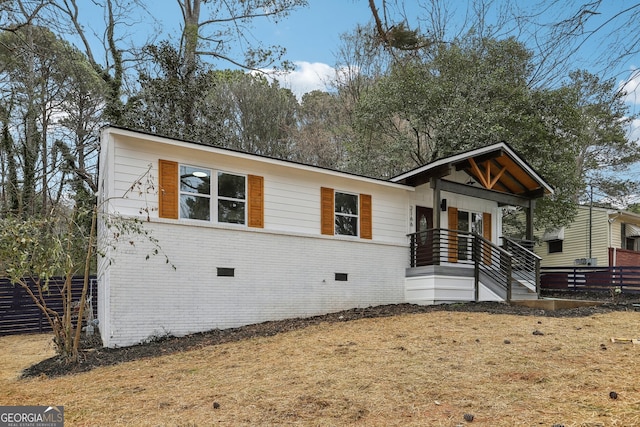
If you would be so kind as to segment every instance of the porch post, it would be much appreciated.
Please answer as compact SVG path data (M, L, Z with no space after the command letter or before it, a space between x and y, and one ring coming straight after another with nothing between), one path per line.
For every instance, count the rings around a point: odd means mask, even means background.
M526 211L526 240L533 241L534 237L533 231L534 227L533 221L535 206L535 199L529 200L529 205Z
M437 230L441 229L441 211L440 207L441 201L441 191L440 178L431 178L431 187L433 190L433 200L434 224L433 228Z
M481 255L482 250L481 249L479 240L475 235L472 241L473 254L474 266L474 298L475 302L479 302L480 271L480 264L482 256Z

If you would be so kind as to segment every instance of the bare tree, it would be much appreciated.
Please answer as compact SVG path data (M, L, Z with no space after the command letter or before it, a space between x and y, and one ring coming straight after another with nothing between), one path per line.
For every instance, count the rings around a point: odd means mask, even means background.
M640 53L640 34L637 30L637 24L640 20L640 2L614 2L602 0L540 0L533 2L524 2L516 0L474 0L463 4L447 2L442 0L418 0L419 16L409 16L405 10L406 0L368 0L378 40L387 48L393 50L420 50L424 56L424 42L415 44L409 42L414 39L429 40L434 43L451 41L471 33L476 36L500 39L513 36L534 52L536 68L532 74L530 84L549 86L567 78L569 72L579 68L588 68L596 74L612 77L611 70L624 69L625 63ZM599 53L594 54L594 45Z
M17 1L8 1L0 1L0 30L3 31L14 32L27 25L31 25L39 15L42 10L51 4L51 0L37 0L29 1L25 0Z
M197 57L209 57L222 60L242 68L253 70L276 65L283 57L285 49L278 46L263 46L251 33L252 23L259 19L267 19L276 22L286 17L295 9L307 5L307 0L236 0L226 1L178 0L184 19L184 25L182 39L182 48L186 66L193 64ZM230 53L233 47L241 47L245 58L234 58ZM208 11L208 17L200 16ZM286 62L280 65L287 67ZM208 7L203 11L203 5Z

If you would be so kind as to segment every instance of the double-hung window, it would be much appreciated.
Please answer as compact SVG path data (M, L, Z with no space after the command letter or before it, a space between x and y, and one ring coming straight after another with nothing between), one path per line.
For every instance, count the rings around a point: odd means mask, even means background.
M322 235L339 235L354 236L363 239L372 239L372 195L364 194L350 193L337 191L332 188L324 187L320 188L321 213L320 217L321 231Z
M359 196L355 194L344 193L336 191L335 194L335 234L340 235L358 236L358 231L359 215L358 211L359 201Z
M213 216L220 223L246 224L246 176L220 172L213 173L208 169L184 165L180 165L180 217L183 218L210 221ZM211 215L213 209L215 214ZM212 186L212 177L214 181Z
M223 172L217 172L218 191L217 198L217 214L218 222L224 223L245 224L246 212L246 180L244 176L231 174Z
M180 217L185 218L209 221L211 217L211 170L184 165L180 165Z

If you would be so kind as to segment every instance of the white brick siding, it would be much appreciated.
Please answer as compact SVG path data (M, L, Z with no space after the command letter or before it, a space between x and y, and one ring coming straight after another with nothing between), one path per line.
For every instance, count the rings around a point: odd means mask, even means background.
M218 328L223 329L265 321L315 315L358 307L404 302L404 274L409 254L407 246L371 242L358 239L273 233L268 231L228 227L190 226L162 220L145 224L176 268L172 269L161 254L144 259L152 249L148 242L137 241L133 247L126 239L113 254L112 265L100 291L109 300L100 306L100 325L104 345L111 347L132 345L150 338L167 334L178 336ZM217 267L234 268L235 277L217 277ZM348 281L335 281L335 273L348 273Z

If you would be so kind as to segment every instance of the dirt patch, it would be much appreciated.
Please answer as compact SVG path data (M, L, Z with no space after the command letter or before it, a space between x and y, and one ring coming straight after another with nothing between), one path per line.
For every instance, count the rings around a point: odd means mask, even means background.
M494 302L450 304L424 306L409 304L399 304L353 309L319 316L272 321L232 329L216 330L179 337L163 337L138 345L113 349L103 348L97 335L83 343L79 362L71 365L58 357L49 358L24 370L22 376L26 378L39 376L56 377L76 373L89 371L100 366L108 366L131 361L192 350L208 346L240 341L252 338L273 336L280 333L293 331L322 323L348 322L360 319L396 316L410 314L445 311L454 312L475 312L529 316L558 317L581 317L616 311L640 311L640 295L623 295L614 303L606 300L603 305L557 310L545 310ZM580 294L580 298L604 301L604 296L600 294ZM559 298L577 296L558 293L549 293L544 296Z

